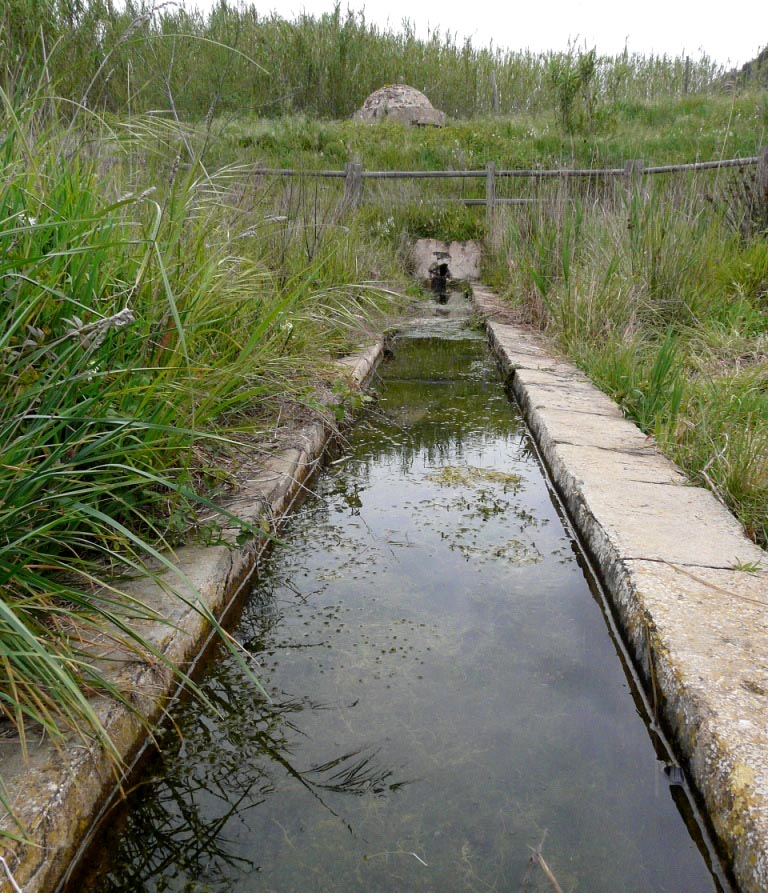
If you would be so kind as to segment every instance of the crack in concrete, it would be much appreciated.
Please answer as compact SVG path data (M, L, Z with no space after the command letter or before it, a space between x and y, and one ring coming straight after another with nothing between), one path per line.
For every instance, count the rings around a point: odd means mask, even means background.
M659 456L654 446L650 444L646 447L640 447L636 450L629 448L621 448L610 446L602 446L594 443L588 444L561 439L550 435L553 444L571 446L578 448L591 449L614 455L641 458L646 458L650 456ZM539 421L540 426L545 423Z
M731 564L726 565L710 564L703 564L699 562L673 561L659 557L644 555L620 555L619 560L626 563L631 561L653 563L667 566L673 568L677 567L696 568L707 570L725 571L737 574L745 573ZM766 605L768 608L768 601Z

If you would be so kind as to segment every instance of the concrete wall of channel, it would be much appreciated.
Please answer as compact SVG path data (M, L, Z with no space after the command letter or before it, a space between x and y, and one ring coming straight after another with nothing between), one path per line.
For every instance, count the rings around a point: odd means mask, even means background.
M768 554L748 539L735 519L708 490L691 485L675 465L662 456L651 441L573 366L554 357L535 335L519 327L493 321L499 304L490 291L475 287L476 308L485 315L491 344L510 376L510 384L568 513L603 581L628 646L682 759L719 839L726 850L742 893L766 893L768 886Z
M554 483L604 583L623 634L710 817L715 832L726 849L742 893L766 893L768 885L768 556L745 536L737 523L709 491L691 485L637 428L573 366L556 358L532 332L494 319L499 302L489 290L475 286L474 303L487 320L489 338L504 367ZM77 741L58 753L43 743L31 748L28 763L21 760L17 743L0 741L0 769L7 793L35 846L6 843L2 857L23 893L53 893L116 781L113 766L99 748ZM142 596L175 623L144 630L171 661L185 667L206 646L211 626L194 606L197 597L219 617L252 573L259 549L255 541L243 547L188 548L177 551L177 562L188 578L190 606L170 597L158 586L138 582ZM321 459L332 426L318 423L297 435L296 448L255 465L233 509L250 520L275 524L291 507ZM166 667L127 661L120 683L135 692L135 706L153 722L159 719L177 685ZM126 710L105 702L99 708L121 754L128 763L146 741L146 729ZM353 382L365 384L384 349L382 343L344 363ZM0 891L14 891L13 882L0 864Z
M8 801L20 820L32 845L5 840L0 865L0 892L51 893L58 888L99 812L120 782L113 763L100 746L76 739L57 750L47 742L30 742L28 760L22 759L18 740L0 738L0 773ZM184 576L168 578L167 589L148 579L137 579L124 588L154 609L170 623L144 623L141 630L170 664L186 668L204 652L211 637L211 625L204 612L221 617L247 584L264 543L255 538L244 546L185 547L177 550L172 559ZM243 519L275 529L279 519L289 512L320 462L336 427L320 419L296 433L295 447L263 461L256 459L235 501L226 507ZM122 691L130 691L134 708L154 726L179 686L168 666L138 660L135 654L108 653L110 646L104 642L99 656L112 658L122 667L116 680ZM128 766L148 741L147 728L126 707L105 700L94 704L122 759ZM358 387L366 385L384 350L382 339L372 347L339 363L339 377ZM0 813L0 828L17 833L8 815ZM186 602L168 593L170 588L184 596Z

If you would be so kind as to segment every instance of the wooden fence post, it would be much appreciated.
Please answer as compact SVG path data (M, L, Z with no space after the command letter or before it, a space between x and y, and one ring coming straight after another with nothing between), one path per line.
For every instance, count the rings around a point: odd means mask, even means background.
M768 145L759 152L758 171L758 181L760 194L765 204L768 206Z
M345 167L344 194L342 205L344 210L354 209L360 205L362 196L362 164L355 162L346 162Z
M494 162L489 162L486 166L486 237L491 245L495 243L495 179L496 167Z
M624 176L626 185L631 188L634 184L639 183L643 172L643 161L634 159L632 160L625 161L624 166Z

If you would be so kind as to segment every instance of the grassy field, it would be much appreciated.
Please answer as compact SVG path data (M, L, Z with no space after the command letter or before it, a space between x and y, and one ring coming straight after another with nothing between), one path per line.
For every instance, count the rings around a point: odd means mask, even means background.
M573 359L696 481L710 487L761 545L768 543L768 328L768 209L755 166L644 178L635 183L580 181L499 185L503 195L531 200L532 204L502 210L492 248L486 255L485 276L518 311L520 319L543 330ZM619 107L588 135L568 133L555 113L452 121L443 129L414 130L394 124L370 129L350 121L322 121L299 117L219 122L218 159L268 166L339 167L354 157L367 169L481 169L491 160L500 168L573 167L622 167L627 159L639 159L647 166L760 155L768 141L768 94L762 88L703 96L676 97ZM485 212L443 200L483 196L483 180L419 184L370 180L357 220L367 226L370 240L388 242L394 254L409 237L484 238Z
M382 325L408 281L405 270L408 240L421 235L448 238L487 238L484 210L443 200L483 196L483 180L424 186L395 181L366 185L363 205L353 213L341 206L342 181L278 180L257 174L254 168L340 169L351 160L371 169L454 169L621 166L629 158L649 165L755 155L768 143L768 97L757 67L748 80L726 76L710 59L600 58L585 49L536 56L476 49L437 35L426 44L407 33L379 33L355 13L289 22L224 5L208 16L95 2L10 0L0 13L0 314L0 443L0 714L24 737L41 726L53 737L102 735L88 699L97 690L126 701L96 671L69 631L106 629L146 654L130 623L142 606L124 602L119 577L191 536L215 541L217 529L200 524L200 514L229 484L219 462L244 438L268 443L278 414L317 411L317 383L330 380L330 363ZM485 275L525 322L540 329L592 376L690 475L711 487L763 546L768 542L768 216L754 167L599 185L573 180L500 186L505 195L532 200L500 212L486 252ZM348 119L370 90L403 76L451 115L444 129L368 126Z

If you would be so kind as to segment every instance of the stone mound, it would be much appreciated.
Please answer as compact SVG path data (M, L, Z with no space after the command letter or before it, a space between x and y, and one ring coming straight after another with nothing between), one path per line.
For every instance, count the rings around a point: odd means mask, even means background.
M414 88L404 84L393 84L384 86L370 94L361 108L354 115L354 119L374 122L379 120L390 119L409 125L419 125L444 126L446 118L445 113L434 108L426 96Z

